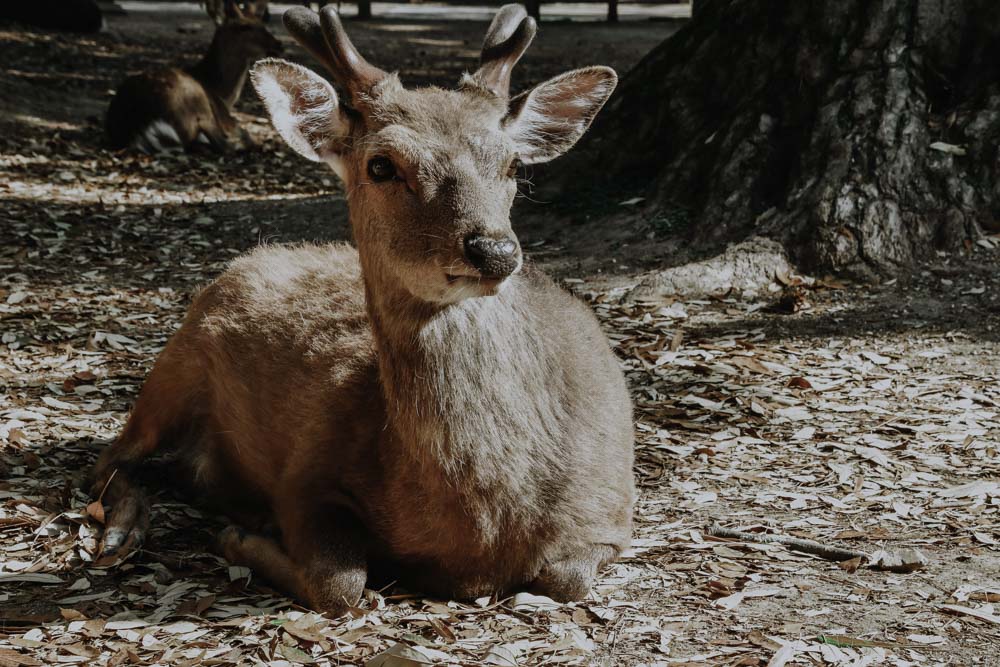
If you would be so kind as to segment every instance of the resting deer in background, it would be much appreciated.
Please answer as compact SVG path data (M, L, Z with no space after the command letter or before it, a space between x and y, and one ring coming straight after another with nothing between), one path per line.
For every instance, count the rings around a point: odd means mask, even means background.
M268 0L237 0L237 5L244 15L249 17L252 16L266 23L270 20L269 4ZM231 0L205 0L204 3L210 16L215 16L225 11L225 4Z
M245 138L231 111L242 93L250 66L260 58L279 54L282 50L281 44L254 15L244 14L233 0L210 4L209 9L218 26L206 54L199 63L185 69L163 68L131 77L120 85L108 109L106 127L112 148L118 149L130 146L147 153L190 148L198 143L222 152Z
M631 406L624 378L591 310L523 261L509 218L519 165L546 162L573 146L617 85L613 70L598 66L568 72L509 99L509 73L535 34L535 24L519 5L507 5L493 19L476 73L464 76L457 89L404 89L398 78L371 65L352 47L334 10L289 9L283 18L290 33L331 71L343 97L323 78L298 65L269 59L255 65L251 78L281 136L306 159L328 163L344 182L356 245L262 247L232 263L225 273L196 296L182 326L158 357L121 435L98 459L92 487L110 506L103 544L104 555L140 541L148 525L146 500L128 476L131 467L172 445L198 482L234 511L257 500L281 532L277 539L229 528L219 537L228 560L247 565L312 608L336 613L357 602L367 581L397 581L424 592L463 599L527 589L562 600L585 597L599 569L629 544L634 493Z

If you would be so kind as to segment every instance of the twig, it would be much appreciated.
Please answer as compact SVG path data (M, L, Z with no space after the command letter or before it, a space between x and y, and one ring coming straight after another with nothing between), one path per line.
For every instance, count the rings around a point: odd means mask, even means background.
M111 483L117 474L119 468L115 468L112 472L108 479L105 483L98 497L95 502L102 502L105 494Z
M712 536L739 540L744 542L765 543L775 543L783 545L793 550L818 556L828 560L841 562L857 558L869 558L867 553L827 545L811 540L797 538L781 535L751 533L723 527L718 524L715 524L708 529L708 534Z
M862 563L866 563L868 568L875 570L908 573L921 569L927 564L927 558L918 550L909 548L891 552L878 550L870 554L863 552L827 545L811 540L780 535L751 533L723 527L715 523L707 531L710 536L740 540L745 542L781 544L793 550L818 556L825 559L842 563L855 559L859 559L857 564L852 565L851 571Z

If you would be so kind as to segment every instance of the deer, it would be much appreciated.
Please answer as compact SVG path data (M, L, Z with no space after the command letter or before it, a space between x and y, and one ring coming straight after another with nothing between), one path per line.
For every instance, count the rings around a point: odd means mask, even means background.
M569 71L511 98L510 72L536 34L536 25L520 5L506 5L495 15L486 35L478 69L453 88L404 88L398 76L371 65L352 45L335 10L288 9L283 18L286 28L332 75L333 83L300 65L272 58L256 63L250 77L278 133L302 158L328 164L344 184L354 244L261 246L232 261L226 271L194 297L182 325L160 353L118 438L103 450L94 466L91 491L108 507L100 554L115 557L140 545L149 528L149 505L135 471L152 457L163 454L224 508L252 518L228 525L218 537L221 553L312 608L337 615L357 605L367 583L394 582L425 594L463 600L528 591L562 601L585 598L601 568L617 559L630 542L634 488L632 403L622 371L593 311L524 259L510 220L520 166L547 162L569 149L583 134L618 83L614 70L597 66Z
M255 17L265 23L270 22L270 17L269 4L268 0L239 0L237 5L244 15ZM230 0L205 0L204 4L209 15L214 17L221 12L225 12L225 3Z
M120 84L109 106L106 118L106 129L111 147L116 150L131 147L147 155L202 146L217 152L225 152L237 145L247 145L251 143L232 113L244 87L250 66L261 57L278 55L283 51L280 41L271 34L255 14L242 11L234 0L209 4L209 11L218 26L204 58L189 68L166 67L131 76Z

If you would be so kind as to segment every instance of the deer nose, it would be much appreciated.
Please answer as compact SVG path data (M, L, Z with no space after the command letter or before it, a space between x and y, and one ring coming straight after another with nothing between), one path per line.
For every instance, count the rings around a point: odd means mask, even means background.
M519 263L519 250L517 242L510 238L497 239L478 234L471 234L465 238L464 243L465 253L468 260L480 273L485 278L500 279L508 277L518 269Z

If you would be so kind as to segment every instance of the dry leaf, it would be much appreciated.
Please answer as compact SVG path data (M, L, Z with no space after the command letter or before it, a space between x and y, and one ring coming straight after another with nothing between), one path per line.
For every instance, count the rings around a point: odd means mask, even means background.
M102 525L105 523L105 511L102 502L98 500L87 505L86 510L86 514Z
M946 604L939 607L942 609L957 614L970 616L994 624L1000 624L1000 616L994 613L992 605L985 605L980 608L973 608L957 605Z
M433 660L421 653L417 648L411 647L401 643L397 643L388 649L370 659L365 663L365 667L418 667L433 664Z

